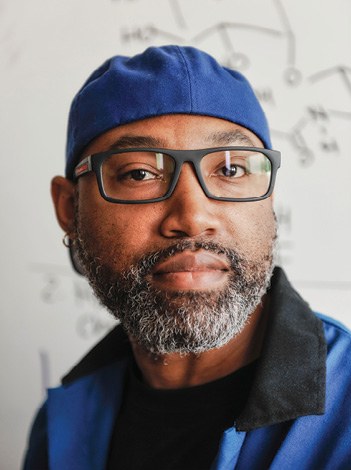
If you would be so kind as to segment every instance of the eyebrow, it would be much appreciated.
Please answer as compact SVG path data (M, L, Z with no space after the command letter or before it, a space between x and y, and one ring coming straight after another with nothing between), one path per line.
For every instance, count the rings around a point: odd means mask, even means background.
M106 150L116 150L126 148L167 148L167 144L161 139L150 136L142 136L127 134L115 140ZM231 131L216 132L206 137L205 141L212 145L240 145L252 147L255 147L255 145L249 136L248 136L238 129Z
M150 136L136 136L130 134L126 134L115 141L109 146L108 150L116 150L126 148L144 148L142 147L149 148L166 148L165 142L160 139L155 138Z
M240 145L252 147L256 146L250 137L237 128L236 130L232 131L217 132L209 136L208 136L207 140L211 143L218 145Z

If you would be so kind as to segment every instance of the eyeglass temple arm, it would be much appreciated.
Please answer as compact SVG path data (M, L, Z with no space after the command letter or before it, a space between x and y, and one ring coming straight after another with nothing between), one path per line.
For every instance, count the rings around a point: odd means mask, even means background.
M82 175L88 172L92 171L91 156L90 154L89 156L82 160L75 168L74 173L74 177L77 178Z

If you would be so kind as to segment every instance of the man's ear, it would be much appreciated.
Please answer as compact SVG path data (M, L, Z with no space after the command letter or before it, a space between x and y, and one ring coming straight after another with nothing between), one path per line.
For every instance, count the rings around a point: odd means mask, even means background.
M74 218L75 220L75 186L73 182L61 176L55 176L51 183L51 193L55 208L57 220L58 220L59 224L64 231L69 234L73 234L75 229Z

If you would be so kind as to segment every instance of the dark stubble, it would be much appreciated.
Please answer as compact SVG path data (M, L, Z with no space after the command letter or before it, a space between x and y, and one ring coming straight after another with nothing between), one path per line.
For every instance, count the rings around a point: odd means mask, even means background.
M250 260L241 255L238 251L207 240L193 242L188 239L181 239L167 248L149 253L137 260L124 271L118 272L107 263L102 263L99 258L93 255L89 247L94 246L94 251L98 253L96 242L88 239L83 232L78 221L76 229L75 249L86 276L98 299L121 323L126 332L150 352L155 354L178 353L183 354L192 353L196 354L225 345L242 330L251 315L259 305L270 284L274 263L275 241L274 237L267 253L262 254L260 259ZM230 266L227 283L223 289L210 291L168 291L158 290L149 280L156 265L172 256L186 250L194 251L205 250L215 254L225 256Z

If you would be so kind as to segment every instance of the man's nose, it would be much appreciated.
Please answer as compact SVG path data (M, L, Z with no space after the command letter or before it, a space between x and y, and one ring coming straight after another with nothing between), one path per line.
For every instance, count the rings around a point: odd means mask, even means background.
M166 237L193 237L201 235L204 236L210 236L216 234L220 228L219 211L218 205L222 203L214 200L207 197L202 188L198 180L193 167L191 163L184 163L175 189L171 197L165 201L167 206L166 215L161 225L161 234Z

